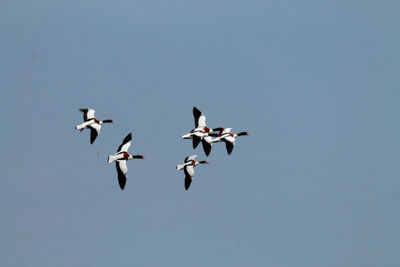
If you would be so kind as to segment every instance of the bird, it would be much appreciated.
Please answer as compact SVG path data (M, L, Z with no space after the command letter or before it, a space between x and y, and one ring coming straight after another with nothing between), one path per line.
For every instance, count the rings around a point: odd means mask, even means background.
M220 133L218 133L218 137L212 140L213 143L221 142L221 141L225 142L228 155L229 155L232 153L235 143L235 139L239 136L248 135L248 132L246 131L235 134L231 133L231 128L226 128ZM215 134L212 134L212 136L215 136Z
M212 145L212 138L209 137L209 134L214 132L217 131L223 131L222 127L211 129L206 126L206 118L204 114L196 107L194 105L193 110L194 121L195 123L195 128L191 130L191 132L182 136L181 137L181 138L186 139L192 139L193 150L197 147L200 142L202 142L203 148L206 155L207 156L210 154Z
M93 144L99 133L101 129L101 125L105 123L114 123L113 120L105 120L101 121L95 118L94 114L96 110L88 108L90 109L78 109L83 113L83 117L84 121L82 124L78 125L75 126L75 129L82 131L87 128L90 129L91 133L90 138L90 143Z
M209 164L209 162L205 161L195 161L195 157L196 159L197 155L192 155L187 157L186 157L184 161L184 164L180 164L176 166L177 171L178 170L182 170L183 168L185 175L185 187L186 191L188 190L192 181L194 173L194 167L200 164Z
M115 160L116 164L116 168L118 175L118 181L121 189L122 191L125 187L127 178L127 173L128 169L126 164L127 160L136 159L144 159L144 155L130 155L127 151L130 146L131 146L132 142L132 135L130 132L124 139L122 143L118 148L118 149L115 155L110 155L108 158L108 163L114 162Z

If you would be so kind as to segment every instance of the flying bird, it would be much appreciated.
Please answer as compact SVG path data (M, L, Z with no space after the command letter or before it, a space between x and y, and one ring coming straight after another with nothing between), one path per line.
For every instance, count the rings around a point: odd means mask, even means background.
M137 159L144 159L144 155L130 155L127 151L130 146L131 146L132 142L132 135L130 132L124 139L122 143L118 148L117 153L114 155L110 155L108 158L108 163L114 162L115 160L116 164L116 168L118 175L118 181L121 189L122 191L125 187L126 182L127 178L127 171L128 171L126 162L128 161L126 160Z
M227 128L217 135L220 136L212 140L213 143L221 142L221 141L225 142L228 155L229 155L232 153L235 143L235 139L239 136L248 135L248 133L247 131L236 134L231 133L231 128Z
M193 150L197 147L200 142L202 142L203 148L206 155L207 156L210 154L212 145L212 139L213 138L209 137L209 134L214 132L215 131L223 131L223 128L219 128L211 129L206 126L206 118L204 114L198 109L195 107L193 107L193 113L195 125L195 128L189 133L182 136L181 137L181 138L186 139L192 139Z
M177 165L176 168L178 170L182 170L183 168L185 175L185 189L188 190L192 181L194 174L194 167L200 164L209 164L209 162L205 161L200 161L200 162L193 160L198 156L196 155L193 155L186 157L184 161L184 164Z
M75 126L76 129L82 131L85 129L90 129L91 132L90 137L90 143L93 144L93 143L97 137L101 129L102 124L105 123L113 123L113 120L105 120L101 121L97 119L96 119L94 115L95 111L94 109L78 109L83 113L83 117L84 121L82 124Z

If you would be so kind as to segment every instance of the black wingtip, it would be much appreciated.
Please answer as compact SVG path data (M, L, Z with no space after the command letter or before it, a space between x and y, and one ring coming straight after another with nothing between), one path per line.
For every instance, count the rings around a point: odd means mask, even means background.
M124 139L122 143L124 144L132 140L132 133L129 133Z
M212 148L211 144L207 143L204 139L202 139L202 143L204 152L205 152L206 156L210 156L209 155L211 151L211 147Z
M118 175L118 182L121 189L122 190L124 190L126 183L127 180L125 175L124 175L120 169L119 164L118 160L115 165Z
M193 114L196 118L200 116L201 116L202 112L196 107L194 105L193 110Z
M228 142L226 142L226 149L229 156L232 152L234 147L232 143Z
M95 129L91 128L89 129L91 130L90 137L90 143L93 144L96 139L98 135L97 131Z
M196 148L201 141L201 138L198 137L194 135L192 138L192 143L193 149L197 149Z
M126 183L126 178L124 177L118 177L119 185L121 190L124 190Z
M190 186L192 181L191 177L186 176L185 179L185 189L187 192Z

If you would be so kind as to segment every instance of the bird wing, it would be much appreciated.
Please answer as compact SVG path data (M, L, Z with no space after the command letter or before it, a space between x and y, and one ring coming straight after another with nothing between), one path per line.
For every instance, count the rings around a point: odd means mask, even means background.
M198 122L198 126L201 127L206 127L206 117L202 114L199 119Z
M230 155L231 154L235 144L235 138L234 138L230 136L223 138L224 141L226 145L227 153Z
M185 176L185 189L188 190L192 181L193 178L192 178L194 174L194 169L192 165L188 165L190 166L185 166L184 170Z
M88 126L89 129L90 127L91 132L90 136L90 140L91 144L93 144L99 133L101 129L101 125L97 124L98 123L94 123Z
M94 118L95 110L93 109L79 109L80 111L84 113L83 116L84 121L86 121Z
M195 159L197 156L198 155L192 155L187 157L186 157L184 161L185 163L190 162L190 161Z
M197 147L201 140L201 138L195 135L192 135L192 141L193 149L195 149Z
M193 107L193 112L195 124L195 128L201 127L205 127L206 125L206 118L202 113L202 112L195 107Z
M132 140L132 135L130 132L124 139L122 143L118 148L117 152L127 152L128 148L131 146Z
M185 189L188 190L192 181L192 178L189 176L185 176Z
M210 154L212 146L212 138L209 136L204 136L202 140L202 143L204 151L207 157Z
M123 190L125 186L126 182L126 176L128 169L127 170L126 160L119 160L117 161L116 162L116 167L118 175L118 181L121 189Z

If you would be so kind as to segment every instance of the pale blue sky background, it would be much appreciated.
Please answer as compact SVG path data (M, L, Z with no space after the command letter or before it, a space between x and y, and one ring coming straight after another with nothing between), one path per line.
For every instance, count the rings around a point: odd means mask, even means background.
M0 118L2 123L0 149L0 212L0 266L376 266L400 266L400 141L399 111L400 97L400 25L398 1L91 1L27 1L1 0L0 5ZM174 169L187 155L198 153L200 161L206 157L200 148L193 152L190 141L178 138L193 128L192 108L194 104L206 114L208 125L230 127L235 131L247 130L251 136L238 139L233 155L227 156L223 144L217 144L208 158L210 165L197 167L194 181L188 193L184 189L184 174ZM135 137L130 152L147 156L145 161L130 161L126 190L120 191L114 165L105 163L108 155L113 153L130 130ZM79 133L73 127L83 119L77 108L92 107L100 119L115 119L115 125L105 125L94 145L89 145L89 132Z

